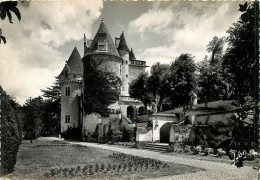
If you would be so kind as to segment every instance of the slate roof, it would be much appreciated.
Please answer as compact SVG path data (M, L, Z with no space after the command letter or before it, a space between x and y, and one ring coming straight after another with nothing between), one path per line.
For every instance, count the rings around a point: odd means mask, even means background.
M107 54L114 55L120 57L116 47L113 40L111 36L103 19L102 19L101 23L97 32L91 44L91 45L88 50L87 55L93 53ZM107 51L105 52L99 52L98 49L98 40L100 36L104 37L106 39L104 40L107 44Z
M128 48L125 38L124 33L123 31L120 37L120 40L118 48L118 50L124 50L130 52L129 48Z
M75 47L72 52L67 62L59 76L65 72L65 70L69 68L69 74L81 74L82 76L83 72L83 65L81 61L81 57L76 47Z
M132 48L131 47L131 52L130 50L129 55L131 60L135 60L136 59Z

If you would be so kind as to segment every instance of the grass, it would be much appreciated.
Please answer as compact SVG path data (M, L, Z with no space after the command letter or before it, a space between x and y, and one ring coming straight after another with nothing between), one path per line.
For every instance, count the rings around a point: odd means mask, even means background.
M82 171L83 167L89 167L103 164L107 169L110 163L111 167L120 165L127 164L127 167L124 172L122 167L119 171L114 170L104 171L99 171L93 174L89 173L85 175L81 172L71 176L65 176L61 175L49 177L48 179L119 179L138 179L156 177L198 172L204 169L201 169L189 166L170 163L161 162L159 169L154 167L151 162L154 164L154 160L137 157L121 154L121 158L115 157L117 153L110 151L96 148L81 146L77 146L56 142L39 141L31 144L27 141L24 141L21 146L18 153L17 161L14 172L6 176L7 178L16 179L47 179L47 177L42 176L47 173L49 174L53 170L61 170L65 168L76 170L80 165ZM143 162L149 162L149 167L143 166L139 165ZM129 164L132 159L136 159L135 163L131 168ZM162 167L166 165L168 167Z

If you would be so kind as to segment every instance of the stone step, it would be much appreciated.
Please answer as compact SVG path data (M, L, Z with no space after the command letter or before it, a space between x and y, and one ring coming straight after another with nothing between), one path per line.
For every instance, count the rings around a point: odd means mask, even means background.
M169 148L169 145L167 144L163 144L155 143L157 144L150 143L148 144L142 149L149 150L157 152L167 152Z

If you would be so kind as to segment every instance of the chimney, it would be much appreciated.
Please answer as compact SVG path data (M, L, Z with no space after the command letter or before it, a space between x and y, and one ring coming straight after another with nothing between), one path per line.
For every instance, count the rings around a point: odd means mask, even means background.
M116 48L118 48L120 40L120 38L115 37L115 44Z

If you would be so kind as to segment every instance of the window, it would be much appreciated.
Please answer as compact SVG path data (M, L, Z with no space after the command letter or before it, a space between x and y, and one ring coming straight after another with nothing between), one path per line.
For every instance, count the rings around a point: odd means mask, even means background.
M65 95L68 96L70 96L70 87L66 87Z
M126 74L126 78L128 78L128 74Z
M76 75L74 75L74 78L76 78Z
M70 115L65 115L65 123L70 123Z
M107 44L105 40L106 38L106 33L99 33L98 36L98 51L107 51Z
M106 51L106 42L99 41L98 44L98 50L101 51Z
M128 64L128 61L126 61L126 64Z

